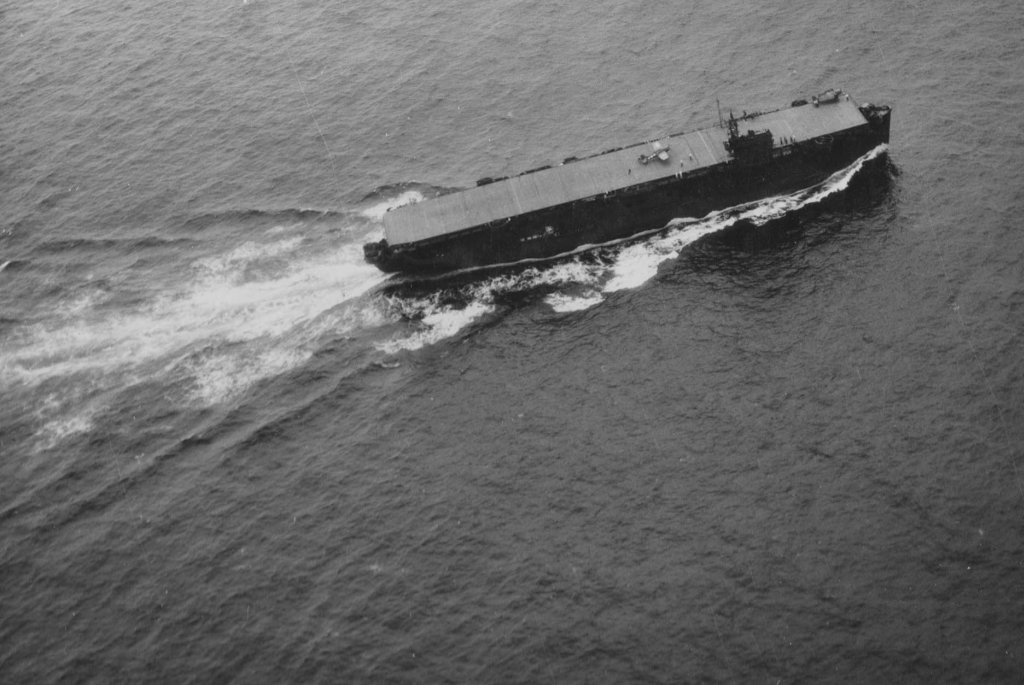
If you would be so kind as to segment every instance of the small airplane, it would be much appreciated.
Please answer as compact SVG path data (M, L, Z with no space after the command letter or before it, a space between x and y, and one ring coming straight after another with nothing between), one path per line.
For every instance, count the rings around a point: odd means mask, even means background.
M664 144L659 141L655 141L651 144L652 146L653 152L648 155L640 155L638 159L641 164L645 165L656 158L666 163L669 159L668 151L670 150L670 146Z

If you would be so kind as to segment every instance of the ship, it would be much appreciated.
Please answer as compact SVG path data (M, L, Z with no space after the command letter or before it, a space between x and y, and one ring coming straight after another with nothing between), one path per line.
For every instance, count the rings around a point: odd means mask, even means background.
M427 274L550 259L637 236L659 228L680 217L699 218L731 206L810 188L889 140L891 106L857 103L842 90L831 89L776 110L721 114L713 126L649 140L499 178L480 178L475 186L391 209L383 215L384 239L363 245L365 260L387 273Z

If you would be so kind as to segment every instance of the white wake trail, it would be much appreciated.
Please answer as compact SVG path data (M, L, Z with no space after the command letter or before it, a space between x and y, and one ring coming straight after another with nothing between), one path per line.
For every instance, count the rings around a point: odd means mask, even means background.
M8 398L30 398L29 413L41 427L37 434L40 448L50 448L70 435L90 431L109 403L122 392L142 384L156 384L156 392L176 405L207 406L229 401L262 379L285 373L304 364L317 350L325 336L335 339L351 331L386 322L378 304L364 296L387 278L363 260L359 244L331 245L272 229L263 236L223 252L182 261L179 282L150 283L148 292L132 294L91 290L58 303L40 321L11 330L0 345L0 388ZM133 305L114 306L117 296L132 301Z

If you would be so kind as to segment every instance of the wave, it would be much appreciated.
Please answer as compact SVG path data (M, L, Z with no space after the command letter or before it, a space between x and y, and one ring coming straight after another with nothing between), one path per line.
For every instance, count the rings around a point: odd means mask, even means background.
M438 197L459 190L459 188L437 186L415 181L407 182L388 184L377 187L363 197L363 202L373 202L373 205L362 210L361 214L366 218L379 223L387 211L396 207Z
M265 209L247 208L249 209L229 209L201 214L184 220L184 227L192 229L203 229L213 225L225 223L240 223L251 222L255 220L277 222L308 222L347 216L344 212L331 209L299 208Z
M421 191L413 189L409 189L396 196L384 199L365 209L360 213L366 218L376 222L380 222L385 214L392 209L397 207L422 201L425 197Z
M185 247L195 242L188 238L167 238L155 236L145 236L136 238L79 238L47 241L40 243L36 249L44 253L74 253L90 251L105 251L115 249L129 250Z
M5 272L10 273L28 265L28 260L20 259L12 259L0 262L0 272Z
M416 192L426 198L431 198L454 192L460 188L437 186L417 181L409 181L380 185L369 192L362 198L362 202L373 201L387 201L411 191Z

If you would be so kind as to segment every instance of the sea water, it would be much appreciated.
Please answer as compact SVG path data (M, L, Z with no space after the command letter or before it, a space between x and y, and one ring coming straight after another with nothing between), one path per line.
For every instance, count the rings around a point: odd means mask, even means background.
M160 3L29 0L0 7L0 677L2 682L1018 682L1024 669L1024 454L1024 282L1021 4L1017 3L691 3L381 2L302 0ZM558 261L421 282L386 276L362 261L361 243L380 238L387 208L565 158L711 124L722 111L766 110L832 87L894 108L891 145L814 189L700 217L684 217L642 239Z

